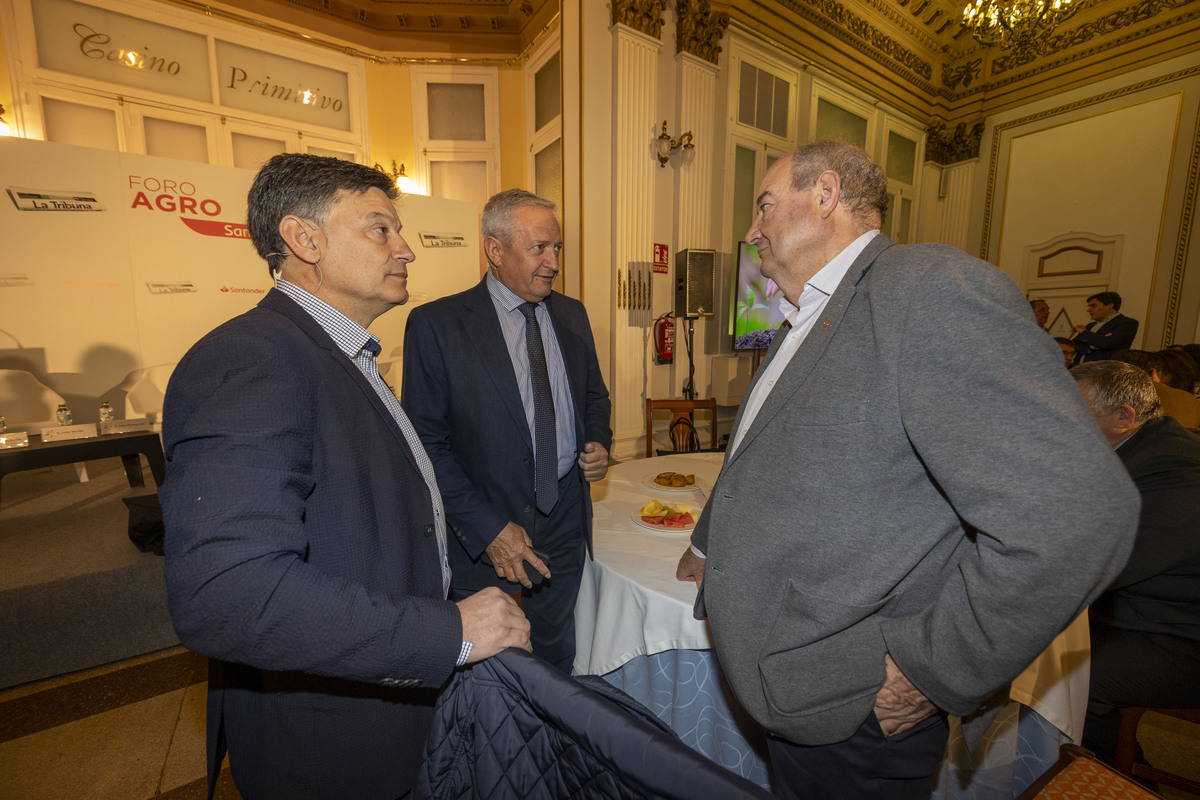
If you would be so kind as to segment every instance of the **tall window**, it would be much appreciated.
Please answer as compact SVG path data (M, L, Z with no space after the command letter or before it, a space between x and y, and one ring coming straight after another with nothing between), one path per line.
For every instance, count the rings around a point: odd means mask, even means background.
M916 200L923 150L924 134L918 126L884 110L851 92L814 79L811 98L810 141L825 139L838 139L851 142L861 147L884 168L888 179L888 211L881 230L895 241L906 244L913 240L916 220Z
M915 206L919 156L921 152L921 133L917 129L901 127L897 120L885 120L886 138L886 154L883 162L888 179L889 193L888 214L882 230L898 243L911 243L915 229Z
M552 201L557 205L560 224L564 215L562 118L562 63L559 31L555 30L534 49L526 65L526 127L531 157L527 165L527 183L535 193ZM564 253L554 288L560 292L564 291L566 269L571 253Z
M500 176L498 94L497 70L491 67L421 66L411 69L415 142L418 152L417 179L431 195L476 203L481 209L489 196L498 190Z

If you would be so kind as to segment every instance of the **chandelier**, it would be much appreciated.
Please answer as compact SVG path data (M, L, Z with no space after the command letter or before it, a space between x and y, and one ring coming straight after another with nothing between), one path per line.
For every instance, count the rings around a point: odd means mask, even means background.
M987 45L999 44L1004 48L1019 52L1029 49L1036 40L1047 34L1074 13L1084 0L969 0L963 12L963 24L980 43Z

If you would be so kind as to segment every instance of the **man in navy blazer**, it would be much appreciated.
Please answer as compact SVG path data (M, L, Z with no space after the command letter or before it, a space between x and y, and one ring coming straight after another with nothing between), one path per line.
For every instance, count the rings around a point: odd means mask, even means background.
M377 316L407 300L407 269L414 255L401 235L392 180L376 170L338 159L288 153L269 160L256 177L248 198L250 235L277 282L256 308L216 328L193 347L176 367L166 394L163 435L169 467L160 495L164 511L168 599L176 630L185 646L210 657L207 726L210 797L227 747L234 781L245 800L346 797L395 800L413 787L432 718L432 700L458 664L481 660L511 645L528 649L528 624L511 598L494 588L456 603L449 601L444 514L429 458L374 365L379 343L366 329Z
M515 188L498 194L488 201L482 216L483 247L490 267L483 281L467 291L417 307L410 312L405 338L402 401L433 461L455 540L449 549L453 575L452 596L461 596L486 586L525 587L521 605L530 623L533 652L568 673L574 658L574 607L591 532L591 501L588 484L605 476L611 442L610 406L585 308L579 301L552 291L563 240L552 202ZM544 455L535 448L536 422L530 332L537 330L552 391L555 443ZM557 476L557 497L549 500L535 491L538 459L545 457L550 485Z
M1123 300L1118 293L1106 291L1087 297L1086 309L1093 322L1085 325L1077 325L1073 340L1076 350L1076 363L1105 359L1114 351L1131 348L1139 326L1139 321L1119 313Z
M678 568L678 577L699 582L721 667L740 702L769 732L772 789L778 796L808 800L914 800L927 797L947 740L946 713L968 717L998 695L1109 582L1129 554L1137 519L1138 495L1116 456L1094 435L1095 423L1063 367L1058 346L1036 325L1018 288L996 267L942 245L896 245L880 232L889 189L886 174L862 150L844 142L817 142L775 162L761 181L757 215L745 238L758 246L763 273L783 291L788 328L779 332L742 403L722 470ZM1078 482L1079 464L1088 464L1088 481Z

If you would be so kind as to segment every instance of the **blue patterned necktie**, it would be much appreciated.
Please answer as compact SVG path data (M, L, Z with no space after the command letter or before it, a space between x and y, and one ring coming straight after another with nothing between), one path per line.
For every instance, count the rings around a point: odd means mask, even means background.
M554 405L540 326L536 318L536 303L525 302L519 307L526 320L525 332L533 394L534 415L535 485L537 507L543 513L548 515L556 504L558 497L557 458L557 442Z

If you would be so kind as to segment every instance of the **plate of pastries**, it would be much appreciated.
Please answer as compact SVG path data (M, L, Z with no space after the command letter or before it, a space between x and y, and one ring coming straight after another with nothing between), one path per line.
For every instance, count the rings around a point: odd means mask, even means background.
M642 480L643 484L655 490L679 492L701 490L705 488L704 483L693 474L667 471L662 473L645 475Z

